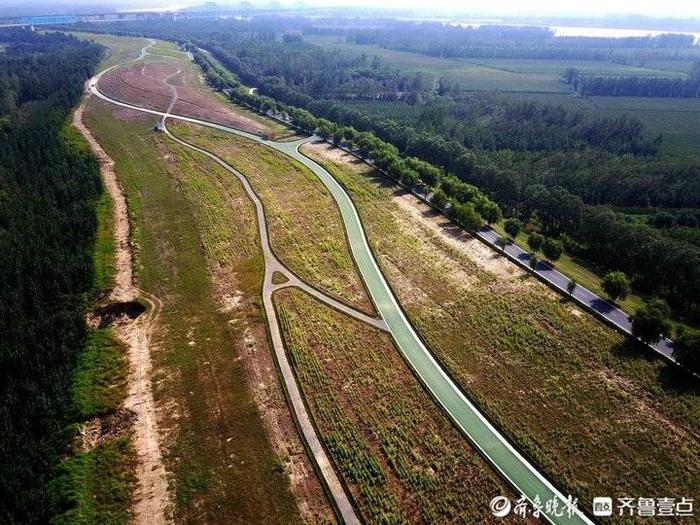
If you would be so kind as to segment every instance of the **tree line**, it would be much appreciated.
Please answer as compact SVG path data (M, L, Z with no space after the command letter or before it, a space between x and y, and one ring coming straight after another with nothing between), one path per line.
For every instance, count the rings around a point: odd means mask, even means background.
M655 36L617 38L567 37L556 37L549 28L488 25L473 27L434 22L391 21L372 28L347 26L344 30L326 31L331 34L341 34L350 42L363 45L371 44L394 50L412 52L436 57L459 58L506 58L565 60L589 60L627 63L631 60L687 60L697 56L693 50L694 36L678 34L663 34ZM303 29L308 33L315 33L314 26ZM323 27L323 21L319 21L316 25Z
M579 93L586 96L620 96L653 97L700 98L700 62L695 62L688 78L674 78L647 76L602 76L586 75L573 68L567 69L564 76L564 81Z
M96 224L94 202L101 192L98 162L67 122L70 111L81 95L84 82L99 60L102 50L99 46L60 34L41 35L27 30L0 30L0 42L9 44L0 55L0 277L0 488L0 521L6 523L47 523L53 511L47 482L53 475L66 439L63 430L68 420L69 380L86 337L85 318L86 297L92 286L92 250Z

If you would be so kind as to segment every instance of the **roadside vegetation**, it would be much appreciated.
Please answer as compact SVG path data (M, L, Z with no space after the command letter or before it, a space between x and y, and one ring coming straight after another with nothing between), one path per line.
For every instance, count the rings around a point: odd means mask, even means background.
M662 490L671 493L691 493L698 490L698 470L694 467L699 459L700 409L697 386L692 379L630 343L467 234L359 161L325 145L306 146L301 150L322 163L346 187L358 207L375 254L409 316L431 348L469 394L514 442L565 490L578 495L581 503L591 501L595 493L644 493Z
M264 204L268 220L268 226L272 248L284 263L301 278L338 298L369 312L373 309L353 261L345 236L340 213L331 195L311 171L270 148L236 136L181 122L171 122L169 127L178 137L205 148L219 156L246 176Z
M84 117L87 125L116 164L115 169L127 198L135 257L136 274L140 287L163 301L152 351L154 365L153 388L159 412L159 426L163 431L166 468L171 472L175 497L175 519L223 522L263 520L272 523L298 522L300 518L285 472L271 446L249 387L242 354L260 335L261 314L255 298L259 292L262 266L256 249L252 211L242 196L242 190L224 171L203 158L195 158L152 131L152 119L128 111L116 110L95 99L91 99Z
M275 304L281 318L287 350L324 443L342 478L348 485L362 517L369 523L427 523L480 522L490 519L488 503L495 495L515 495L438 408L413 375L388 335L320 303L299 290L287 289L275 293Z

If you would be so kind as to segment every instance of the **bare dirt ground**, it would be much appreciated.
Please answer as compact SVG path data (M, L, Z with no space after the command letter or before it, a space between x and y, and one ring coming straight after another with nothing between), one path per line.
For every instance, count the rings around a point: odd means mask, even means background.
M174 113L182 114L227 125L258 134L271 131L260 122L236 113L229 107L220 102L209 93L203 91L209 89L202 85L201 81L193 72L183 68L179 71L178 63L158 62L140 62L129 66L119 68L104 75L100 80L100 88L106 94L117 99L162 111L167 109L172 99L172 93L165 80L172 76L168 83L173 86L177 86L178 98L173 109Z
M132 411L136 416L133 423L134 445L137 455L136 479L138 484L133 495L132 522L138 524L160 524L169 522L170 507L165 469L163 464L158 437L156 411L151 386L151 369L150 346L151 336L156 325L160 309L160 301L156 298L140 292L133 281L131 248L129 242L129 225L125 198L116 178L113 161L100 146L82 121L84 103L74 112L73 123L88 142L100 163L103 182L113 201L115 248L115 272L113 284L108 300L114 302L132 301L139 297L147 302L149 307L145 313L131 322L117 325L115 329L117 336L127 344L130 369L129 373L127 397L124 403L124 409Z

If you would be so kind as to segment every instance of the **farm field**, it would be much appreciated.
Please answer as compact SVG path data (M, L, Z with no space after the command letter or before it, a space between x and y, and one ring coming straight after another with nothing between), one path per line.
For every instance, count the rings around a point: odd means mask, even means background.
M126 110L116 110L93 98L89 102L85 121L108 154L116 161L116 172L127 197L132 228L136 276L142 289L160 298L163 303L151 353L154 365L153 387L157 405L165 463L172 482L175 520L182 521L248 522L261 519L275 524L302 521L290 485L288 474L293 471L297 483L292 490L305 492L312 503L303 521L327 521L328 512L315 477L293 428L271 363L264 324L256 298L259 293L262 269L251 209L241 190L220 167L165 142L165 137L152 131L152 119ZM273 435L265 429L278 424L285 432Z
M358 207L375 254L410 318L430 347L467 392L504 431L531 458L565 491L578 495L581 502L590 502L596 493L694 493L698 491L700 447L700 406L696 386L689 385L676 371L631 344L468 235L460 231L412 197L394 188L386 179L373 177L369 167L325 145L312 145L301 150L321 162L347 188Z
M683 77L690 67L683 71L677 71L659 68L643 67L595 61L538 60L528 59L478 59L440 58L414 53L390 50L376 45L359 45L347 42L336 36L305 35L304 39L313 44L328 48L341 49L365 54L369 57L379 56L387 66L410 72L422 71L433 75L437 78L443 77L467 90L478 91L565 93L571 93L571 89L560 81L566 68L574 67L586 74L597 75L650 76L660 76Z
M212 121L246 130L258 134L268 131L257 121L235 113L229 107L211 95L211 91L202 84L195 66L186 59L170 60L158 57L148 59L110 71L100 79L99 84L104 93L116 99L163 111L167 110L172 99L172 86L177 86L178 98L171 111Z
M369 313L373 312L373 307L368 297L349 251L338 209L330 194L311 171L270 148L232 135L181 122L173 122L168 126L176 136L203 147L216 154L244 174L260 197L266 209L272 247L278 257L301 278L332 295Z
M423 523L482 522L489 518L488 502L496 495L515 496L512 492L436 406L406 365L388 335L317 302L302 291L289 289L275 292L275 304L282 321L286 346L324 441L351 492L364 520L369 523Z
M494 91L498 96L517 101L530 101L584 111L592 117L600 118L625 116L638 118L644 125L648 135L652 138L661 133L663 137L662 151L669 153L695 153L700 136L700 101L693 99L619 97L593 97L586 99L574 95L569 87L559 81L566 68L573 67L592 75L619 75L684 77L693 65L687 62L665 61L650 62L643 67L605 62L585 61L510 59L445 59L412 53L394 51L371 45L357 45L345 42L334 36L304 35L306 40L320 46L364 53L369 57L376 55L381 57L385 65L409 72L425 71L439 78L443 77L467 90L474 91ZM412 111L418 116L421 108L407 105L404 109L386 106L387 117L397 116L407 122ZM370 111L378 109L373 101L368 101ZM364 102L349 102L360 109Z

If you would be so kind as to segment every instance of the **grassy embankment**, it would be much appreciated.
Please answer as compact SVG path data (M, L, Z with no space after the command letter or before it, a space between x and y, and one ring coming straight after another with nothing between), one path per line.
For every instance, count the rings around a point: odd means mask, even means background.
M164 459L173 481L176 520L231 522L264 521L274 523L296 522L300 519L279 459L274 455L249 390L241 358L251 326L261 323L261 313L255 299L259 293L262 266L257 247L251 207L245 207L241 188L212 163L165 142L166 138L151 131L153 118L113 109L91 98L85 120L102 146L116 162L115 169L127 197L135 256L136 277L142 289L161 298L163 304L152 351L154 395L161 414L160 423L165 442ZM227 292L237 298L234 310L221 308ZM222 270L217 275L218 289L211 280L216 269ZM230 201L240 202L238 206L228 207Z
M80 32L70 32L77 38L92 41L105 47L105 54L103 59L95 70L99 71L118 64L122 64L137 57L141 49L150 43L147 38L118 37L111 35Z
M88 337L73 374L70 393L73 424L66 430L66 437L71 440L70 453L61 464L51 485L56 514L54 518L56 523L92 523L123 524L129 521L130 494L133 488L135 455L129 432L119 429L93 443L87 443L80 437L79 428L99 418L119 418L117 413L126 395L128 365L126 361L124 345L118 341L109 328L101 329L93 328L88 331ZM104 192L94 206L97 222L93 254L93 297L100 297L110 288L115 271L112 202L108 193ZM89 151L89 146L74 128L67 126L62 133L73 148Z
M482 523L490 517L488 502L496 495L504 494L514 497L513 493L437 407L402 359L389 336L318 302L301 291L289 289L275 293L275 303L281 318L287 350L324 443L343 479L350 488L361 515L369 523L448 523L457 522Z
M362 163L333 160L324 152L303 150L320 161L348 189L361 214L373 249L408 314L432 350L488 415L565 491L578 496L581 503L587 506L596 494L697 493L700 488L700 399L697 385L690 384L685 376L631 344L465 233L458 230L426 206L396 190L386 179L371 177L370 168Z
M345 236L339 211L331 195L311 171L270 148L230 134L206 129L199 126L179 122L168 125L174 134L214 152L246 176L264 204L266 211L271 245L276 254L290 269L307 282L349 303L369 312L373 310L353 261Z

